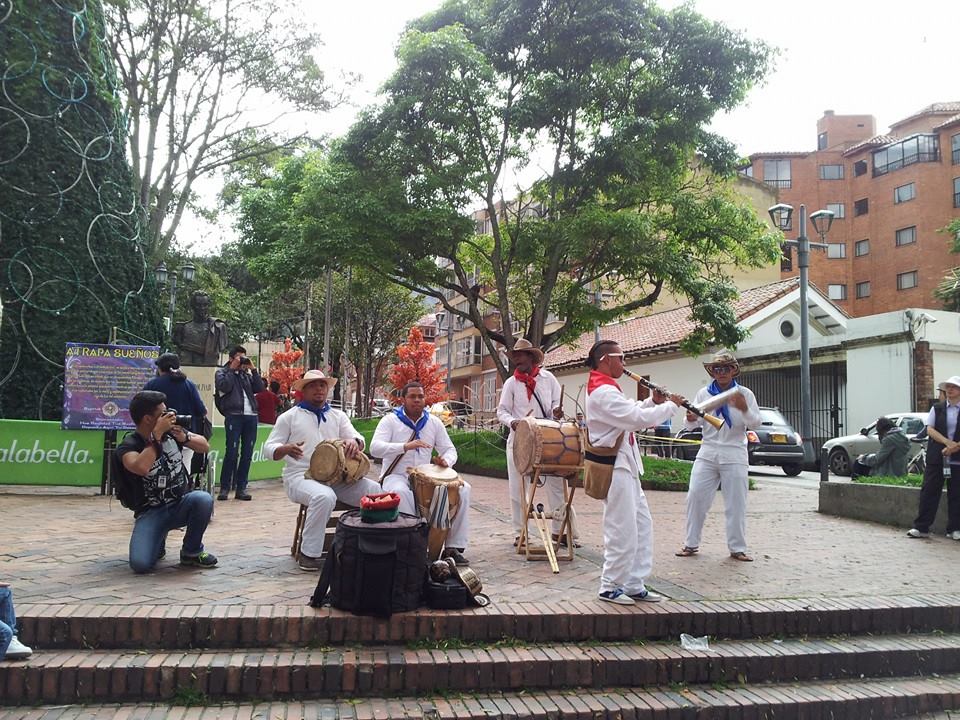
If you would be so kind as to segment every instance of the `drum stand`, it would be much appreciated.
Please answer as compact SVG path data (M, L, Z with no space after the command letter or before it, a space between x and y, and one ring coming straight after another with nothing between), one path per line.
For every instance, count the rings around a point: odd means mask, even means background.
M517 554L525 554L527 560L548 560L554 573L559 573L558 560L571 561L574 557L574 542L571 511L575 490L579 483L571 484L567 475L572 470L577 471L573 477L578 478L583 466L576 467L541 464L535 464L531 475L522 475L520 484L521 504L526 510L525 516L527 520L522 527L517 549ZM542 504L536 505L535 498L541 475L556 475L560 472L566 473L561 476L564 500L560 530L555 541L551 536L552 516L548 518L542 512ZM527 530L530 520L536 522L544 539L544 546L531 546ZM567 538L567 552L565 556L558 555L560 539ZM529 498L526 492L530 487Z

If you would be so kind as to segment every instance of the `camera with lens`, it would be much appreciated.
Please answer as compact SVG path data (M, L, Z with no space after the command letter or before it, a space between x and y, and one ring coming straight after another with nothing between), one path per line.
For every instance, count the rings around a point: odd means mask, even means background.
M178 415L176 410L172 408L168 408L166 413L175 415L175 424L183 428L188 429L192 426L192 422L193 418L192 415Z

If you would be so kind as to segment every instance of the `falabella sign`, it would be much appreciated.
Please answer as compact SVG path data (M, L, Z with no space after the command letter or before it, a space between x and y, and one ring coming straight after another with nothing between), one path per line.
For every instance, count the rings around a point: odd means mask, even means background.
M62 430L57 422L13 420L2 420L0 424L0 475L4 484L57 485L99 485L102 471L103 433Z

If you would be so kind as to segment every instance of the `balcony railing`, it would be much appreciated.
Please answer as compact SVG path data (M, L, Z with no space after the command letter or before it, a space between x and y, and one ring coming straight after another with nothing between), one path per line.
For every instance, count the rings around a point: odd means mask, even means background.
M457 368L467 367L473 365L477 365L481 363L482 357L480 353L470 353L468 354L458 354L454 356L454 367Z
M775 188L787 189L791 188L792 184L791 179L766 179L762 182Z
M891 161L883 165L875 165L873 169L873 177L877 177L902 168L906 166L921 162L938 162L940 158L939 150L920 152L901 158Z

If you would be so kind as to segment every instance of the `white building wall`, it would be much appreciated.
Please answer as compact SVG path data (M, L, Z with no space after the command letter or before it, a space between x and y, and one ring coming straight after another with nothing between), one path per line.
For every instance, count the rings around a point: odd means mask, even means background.
M911 403L912 349L908 342L853 348L847 350L847 428L853 432L887 413L912 410Z

